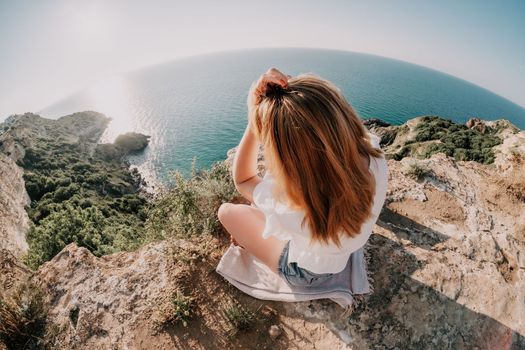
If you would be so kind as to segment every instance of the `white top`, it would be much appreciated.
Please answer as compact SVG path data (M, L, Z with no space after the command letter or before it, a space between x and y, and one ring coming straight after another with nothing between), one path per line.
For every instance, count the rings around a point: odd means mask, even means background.
M262 235L265 239L272 235L281 240L290 240L288 262L297 262L298 266L315 273L337 273L344 269L351 254L365 244L372 233L372 229L379 215L385 200L387 186L388 172L387 161L383 158L370 157L370 164L369 168L376 180L376 188L371 217L363 223L360 234L354 237L344 235L340 236L341 248L337 247L332 241L328 245L313 241L310 246L310 238L311 232L306 222L303 230L300 225L304 217L304 210L295 210L283 203L276 200L272 195L272 187L275 180L268 170L265 174L262 181L256 185L253 191L253 202L265 214L266 222ZM371 143L374 147L379 148L379 137L370 133Z

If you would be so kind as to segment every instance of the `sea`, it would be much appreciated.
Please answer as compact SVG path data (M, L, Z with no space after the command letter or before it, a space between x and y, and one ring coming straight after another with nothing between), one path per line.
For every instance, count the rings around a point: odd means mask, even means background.
M144 152L130 158L131 164L139 169L148 182L163 185L170 184L174 170L188 176L193 165L196 169L207 168L215 162L224 160L229 149L238 145L247 123L247 93L251 83L272 66L288 74L313 73L331 81L339 87L361 118L379 118L394 124L400 124L409 119L423 115L436 115L463 123L472 117L491 120L505 118L521 128L525 129L525 109L518 105L488 90L456 77L418 65L374 55L337 50L280 48L240 50L188 57L111 77L87 87L40 111L40 116L56 118L79 111L94 110L113 118L101 141L110 142L119 134L130 131L140 132L151 136L150 144Z

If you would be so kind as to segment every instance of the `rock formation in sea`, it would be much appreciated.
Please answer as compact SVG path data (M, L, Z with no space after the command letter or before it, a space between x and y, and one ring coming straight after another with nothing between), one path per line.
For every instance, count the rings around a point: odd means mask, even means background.
M6 287L26 277L43 291L47 308L47 323L56 329L51 334L54 347L68 349L115 348L141 349L164 348L203 349L223 348L312 349L525 349L525 133L506 121L487 122L476 119L462 126L436 117L419 117L397 127L378 120L365 123L371 130L382 137L382 146L389 159L389 187L386 202L373 234L365 249L374 291L355 304L352 315L341 320L339 307L331 301L283 303L258 300L244 295L221 278L214 269L229 243L224 234L178 237L152 242L134 251L96 257L87 249L72 243L31 273L13 256L5 254L0 266ZM232 316L238 321L250 313L258 316L249 328L231 333ZM191 304L191 316L187 320L179 310ZM3 187L22 193L16 181ZM233 148L224 163L228 169L235 153ZM264 170L264 160L260 157L259 168ZM18 240L20 236L10 235L8 239ZM23 206L22 197L18 197L17 204ZM21 152L12 148L9 153Z

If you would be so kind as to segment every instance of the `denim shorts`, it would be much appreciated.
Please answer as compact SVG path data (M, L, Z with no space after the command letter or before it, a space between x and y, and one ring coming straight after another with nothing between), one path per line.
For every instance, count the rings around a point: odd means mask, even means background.
M283 249L279 259L278 270L279 273L284 276L284 277L289 284L295 286L316 286L321 284L330 278L335 273L321 273L323 274L314 273L306 269L299 267L296 262L292 262L288 263L288 254L290 241L288 241Z

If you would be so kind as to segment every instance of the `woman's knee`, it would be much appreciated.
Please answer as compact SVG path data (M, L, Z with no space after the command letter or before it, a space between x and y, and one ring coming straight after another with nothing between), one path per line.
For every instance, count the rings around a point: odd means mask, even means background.
M225 203L221 204L218 210L217 215L220 222L224 225L227 221L229 217L231 217L232 212L235 205L231 203Z

